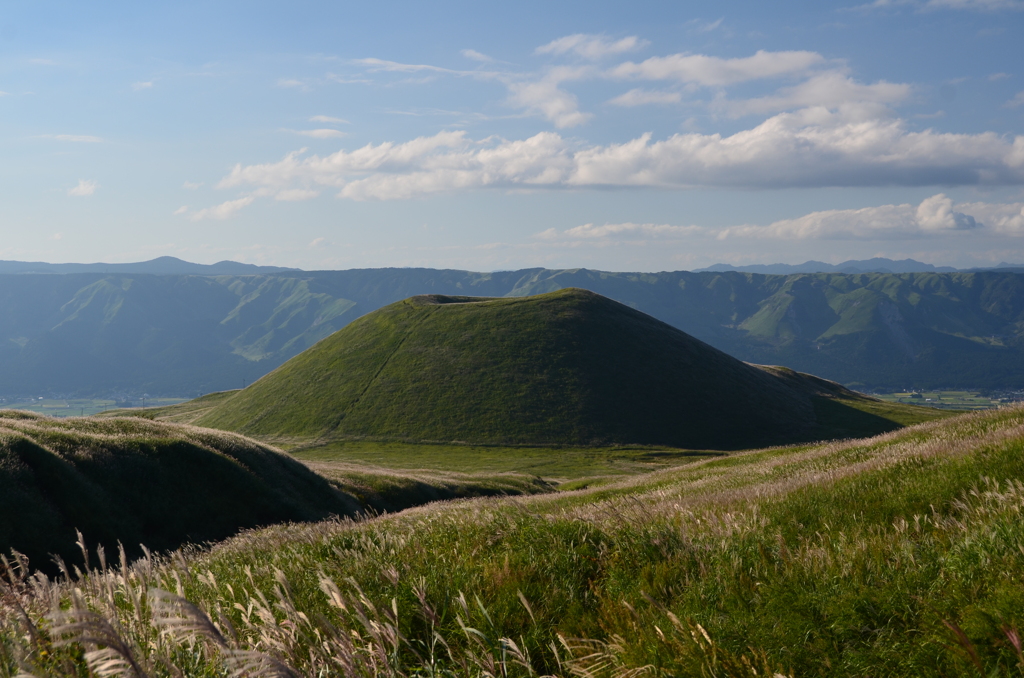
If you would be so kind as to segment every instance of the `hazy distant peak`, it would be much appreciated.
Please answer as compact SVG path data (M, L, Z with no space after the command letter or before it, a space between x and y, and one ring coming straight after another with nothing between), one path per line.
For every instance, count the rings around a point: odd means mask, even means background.
M209 265L189 262L170 256L164 256L142 262L113 264L107 263L69 263L59 264L40 262L0 261L0 274L20 274L39 273L58 274L81 273L151 274L164 275L237 275L277 273L301 270L292 268L248 264L225 260Z
M735 266L721 263L696 271L703 272L732 271L784 275L802 273L866 273L870 272L887 273L948 272L956 272L962 269L946 266L937 266L910 259L898 260L877 257L866 260L849 260L836 265L812 260L799 264L762 264L742 266ZM1000 264L1000 268L1012 266Z

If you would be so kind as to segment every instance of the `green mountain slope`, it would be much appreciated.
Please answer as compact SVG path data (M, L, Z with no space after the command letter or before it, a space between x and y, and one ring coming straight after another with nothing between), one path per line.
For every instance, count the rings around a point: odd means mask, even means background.
M919 408L895 408L859 397L835 384L787 371L749 366L647 315L591 292L570 289L532 297L505 299L434 296L414 297L364 316L244 390L213 405L196 420L197 424L258 435L357 436L413 440L562 445L622 443L667 445L696 449L728 449L874 433L899 427L899 415L921 416Z
M491 273L422 269L377 269L244 275L202 276L124 274L0 275L0 395L106 395L114 391L186 396L238 387L251 382L358 317L399 300L421 294L515 297L573 287L589 289L649 314L747 362L779 364L858 387L888 389L948 387L1014 389L1024 382L1024 274L999 272L957 273L763 275L733 272L612 273L582 269L562 270L533 269Z
M135 419L88 419L56 420L24 412L0 411L0 554L16 548L42 567L53 553L70 560L77 553L75 528L83 532L92 545L103 544L111 554L121 542L132 556L139 553L139 543L158 550L227 537L241 529L285 521L321 520L331 514L352 515L361 508L358 502L291 458L244 437L179 425Z

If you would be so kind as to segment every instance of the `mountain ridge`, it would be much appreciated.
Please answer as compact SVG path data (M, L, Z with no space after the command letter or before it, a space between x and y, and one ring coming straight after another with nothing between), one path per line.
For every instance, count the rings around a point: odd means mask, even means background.
M0 275L0 396L103 395L118 392L185 396L236 388L249 383L368 312L417 294L516 297L574 287L588 289L645 312L743 361L782 365L862 389L949 388L1019 389L1024 380L1024 276L1014 272L878 274L798 274L788 276L733 272L616 273L583 269L552 270L539 268L487 273L447 270L395 268L221 276L80 273Z
M49 273L59 274L76 273L146 273L160 275L232 275L315 272L297 268L248 264L226 260L210 264L197 264L169 256L163 256L151 260L118 264L100 263L68 263L26 262L0 259L0 274ZM912 259L894 260L882 257L875 257L867 260L848 260L836 265L811 259L801 264L763 264L737 265L718 263L703 268L693 269L692 272L718 272L731 271L779 275L806 273L872 273L965 272L1012 270L1024 270L1024 264L1000 263L994 266L962 268L924 263ZM410 267L398 267L394 270L404 270ZM386 270L394 267L385 267L377 270Z
M26 262L7 260L0 260L0 274L61 274L84 273L178 275L236 275L278 273L301 270L293 268L247 264L226 260L210 264L197 264L169 256L163 256L150 260L138 262L114 264L106 263L68 263Z
M705 268L697 269L693 272L716 272L731 271L778 275L787 275L805 273L891 273L954 272L990 270L985 268L960 269L949 266L936 266L911 259L895 260L879 257L866 260L848 260L838 264L830 264L812 259L801 264L761 264L734 266L729 264L719 263ZM1012 264L1000 263L997 268L1014 268Z

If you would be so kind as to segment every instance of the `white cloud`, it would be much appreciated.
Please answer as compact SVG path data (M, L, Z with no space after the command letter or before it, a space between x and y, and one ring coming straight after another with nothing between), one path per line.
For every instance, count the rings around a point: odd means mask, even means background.
M1010 235L1024 235L1024 203L1008 203L1002 204L977 202L979 203L962 203L955 206L959 210L971 215L980 223L999 234Z
M326 238L322 237L318 237L313 240L309 243L308 247L313 248L319 248L325 246L327 242Z
M282 87L299 89L304 91L309 89L307 83L300 80L282 78L277 80L277 86Z
M190 190L196 190L202 186L204 182L197 182L185 181L182 186L182 188Z
M928 0L923 6L928 9L948 9L981 10L990 11L994 10L1011 9L1017 10L1024 9L1024 3L1019 0Z
M1024 203L1001 204L995 203L968 203L956 204L944 194L937 194L916 205L906 204L814 212L795 219L781 220L765 226L751 224L720 228L627 222L601 225L586 224L561 231L549 229L534 236L542 241L564 243L571 241L596 242L601 241L676 240L690 238L715 239L822 240L887 240L941 237L963 232L984 231L998 234L1024 236Z
M922 201L916 210L915 215L916 222L922 230L929 231L960 230L967 230L976 228L978 224L973 216L958 212L953 210L953 201L943 194L938 194Z
M495 60L489 56L472 49L463 49L460 53L465 57L469 59L483 63L490 63Z
M88 135L80 135L58 134L56 135L40 135L40 138L79 143L99 143L103 141L100 137Z
M901 119L872 119L817 108L777 115L753 128L730 135L687 133L654 142L649 134L618 144L579 146L550 131L522 140L487 139L473 142L464 132L446 132L401 143L370 144L352 151L341 150L327 156L300 157L304 152L296 152L275 163L235 167L218 187L256 186L273 191L309 184L338 187L340 197L359 199L398 199L438 192L486 187L658 187L679 189L705 187L756 188L907 185L1018 185L1024 182L1024 135L1011 139L994 133L958 134L909 131Z
M715 30L720 27L724 20L724 16L712 22L702 22L698 20L693 22L697 31L702 32L710 32Z
M602 35L574 34L557 39L536 49L535 54L545 54L560 55L572 52L587 59L596 60L610 56L638 50L649 44L647 40L642 40L635 36L629 36L616 41L612 41Z
M796 219L777 221L767 226L742 226L723 229L716 234L717 239L738 238L809 239L902 239L974 230L982 226L975 217L960 211L965 206L954 206L953 201L944 194L938 194L924 200L917 207L911 204L887 205L849 210L830 210L811 213Z
M316 115L309 118L310 122L316 122L334 124L351 124L349 121L344 119L330 116L322 115Z
M626 107L631 107L652 104L678 103L681 99L681 94L678 92L666 91L654 91L635 88L608 101L609 104Z
M613 238L675 238L696 235L706 235L710 229L699 226L681 226L645 223L641 224L628 222L596 226L590 223L564 230L560 232L553 228L539 233L535 237L545 240L561 240L570 239L595 240Z
M297 134L319 139L326 139L341 138L347 135L345 132L339 130L326 128L320 128L322 129L304 130L295 131Z
M99 185L96 181L80 179L77 185L67 190L67 195L77 197L87 197L94 194Z
M959 10L997 11L1006 9L1013 10L1024 9L1024 3L1019 0L876 0L871 3L858 6L852 9L866 10L875 9L886 9L902 7L911 7L922 11L948 9Z
M190 216L191 221L198 221L209 218L221 220L227 219L235 215L238 211L251 204L256 199L252 196L246 196L238 199L226 201L216 206L202 209L197 211Z
M137 82L132 84L133 91L140 91L146 89L152 88L154 83L151 81L144 82Z
M639 63L625 62L611 69L608 74L613 77L655 80L672 80L706 86L722 86L760 79L773 78L806 72L811 68L824 62L824 57L815 52L799 51L770 52L761 50L749 57L727 59L697 54L677 54L661 57L653 57Z
M1014 97L1005 104L1006 107L1015 108L1024 105L1024 91L1022 91L1017 93Z
M868 85L858 83L842 73L832 71L818 74L797 85L780 89L772 95L744 100L714 102L713 107L727 111L731 115L737 117L750 114L761 114L814 106L834 108L849 104L870 104L889 105L905 101L912 91L909 85L882 81Z
M318 196L320 192L316 190L302 189L287 189L276 192L273 199L280 201L287 201L291 202L302 201L314 198Z
M340 84L368 84L372 82L372 80L365 78L359 78L340 75L329 73L324 77L327 81Z
M182 205L171 214L175 215L179 215L184 214L188 212L188 206L186 205Z
M993 82L1001 80L1007 78L1011 77L1010 74L1003 72L998 72L989 75L987 79Z
M584 123L590 119L593 115L579 111L578 102L576 96L560 88L560 84L565 81L583 78L590 73L589 69L558 67L551 69L541 80L524 82L513 82L508 84L509 96L509 105L525 109L528 114L538 114L546 118L559 128L573 127Z
M48 240L57 241L59 241L63 239L63 234L60 232L51 235L47 237Z
M399 72L405 73L428 72L433 72L457 74L461 74L464 72L425 64L408 64L374 58L363 58L354 60L353 62L366 66L372 71Z

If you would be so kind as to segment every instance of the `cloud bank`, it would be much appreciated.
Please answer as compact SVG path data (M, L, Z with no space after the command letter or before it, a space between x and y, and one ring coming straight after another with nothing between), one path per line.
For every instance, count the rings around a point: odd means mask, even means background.
M603 145L578 145L554 132L543 132L522 140L493 139L473 140L463 131L450 131L401 143L387 142L323 156L292 152L276 163L236 165L217 187L259 189L263 195L296 188L337 187L338 197L359 200L404 199L441 192L486 188L549 188L655 187L669 189L710 188L753 189L803 187L965 185L1018 185L1024 183L1024 136L1009 137L992 133L958 134L910 130L902 120L869 117L818 107L773 116L756 127L730 135L689 133L655 141L649 133L622 143Z
M693 237L720 240L749 239L782 240L900 240L938 237L967 232L1012 236L1024 236L1024 203L955 203L941 192L917 204L886 205L856 209L817 211L795 219L777 221L767 225L744 225L716 228L693 225L646 224L626 223L597 225L590 223L564 230L549 229L535 235L537 239L565 244L575 242L606 243L627 241L674 240Z

